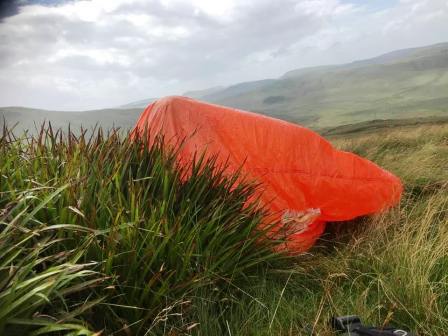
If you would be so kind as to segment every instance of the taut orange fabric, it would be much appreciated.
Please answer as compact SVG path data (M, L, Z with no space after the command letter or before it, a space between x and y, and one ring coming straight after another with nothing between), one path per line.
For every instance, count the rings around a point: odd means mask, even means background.
M182 161L191 159L195 152L206 150L207 155L217 154L219 162L223 163L228 160L229 168L236 169L242 166L245 173L259 182L264 187L260 198L279 220L285 212L292 213L312 209L319 209L320 213L314 221L303 230L288 237L287 249L293 253L305 251L313 245L325 228L325 222L349 220L359 216L378 212L399 202L402 191L402 184L398 178L369 161L354 154L337 150L326 140L311 130L288 122L253 113L206 103L183 97L166 97L158 100L147 107L136 124L134 132L143 133L147 128L151 135L160 134L171 141L181 141L188 138L179 156Z

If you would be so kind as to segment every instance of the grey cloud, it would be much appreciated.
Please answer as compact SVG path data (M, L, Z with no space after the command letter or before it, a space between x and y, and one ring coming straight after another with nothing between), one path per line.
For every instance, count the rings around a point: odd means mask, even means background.
M2 22L2 19L16 15L20 13L20 8L32 4L38 4L46 6L51 6L60 5L67 2L74 1L78 0L2 0L0 3L0 22Z
M210 24L197 27L193 35L181 40L173 41L157 40L152 45L152 53L143 49L137 51L137 55L150 55L156 59L156 64L169 64L169 66L145 66L144 63L135 67L136 75L151 75L163 79L175 78L182 79L187 79L192 76L213 74L218 69L225 71L232 69L237 69L245 65L252 54L265 50L277 51L277 56L281 56L281 51L284 45L287 45L318 28L320 23L314 19L294 11L295 2L289 1L280 6L276 3L269 1L242 8L230 24ZM183 25L183 21L179 19L176 23ZM187 21L191 18L187 17Z
M102 13L96 21L82 20L75 16L65 14L63 5L36 13L25 6L20 14L6 18L0 27L0 105L27 104L43 107L60 107L77 109L81 106L94 107L117 104L152 96L180 93L187 90L279 75L294 68L325 63L337 63L374 55L392 49L433 42L442 38L447 31L448 13L434 19L431 28L425 27L408 3L402 3L377 14L361 9L332 12L331 8L344 5L341 0L285 0L279 1L257 0L239 0L229 17L212 16L185 1L169 5L160 0L130 0L110 11ZM443 0L417 1L422 2L422 17L441 10ZM314 13L296 4L313 5L317 3L328 4L327 10ZM144 24L138 18L145 15L148 23ZM387 35L381 32L387 28ZM33 81L26 80L31 76Z
M8 17L13 16L19 13L19 6L18 2L14 0L15 1L1 1L0 4L0 23L4 18Z

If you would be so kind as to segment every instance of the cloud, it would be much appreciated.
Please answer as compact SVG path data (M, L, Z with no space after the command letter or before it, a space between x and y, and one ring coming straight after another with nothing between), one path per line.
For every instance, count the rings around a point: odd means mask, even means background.
M0 3L0 23L3 18L9 17L15 15L17 15L19 11L19 7L17 2L15 1L3 1L1 2Z
M448 12L447 1L437 0L402 1L389 7L375 10L355 2L339 0L238 0L220 1L196 0L92 0L48 2L42 1L26 1L0 23L0 105L28 105L47 108L68 109L96 108L123 104L133 100L169 94L177 94L187 90L277 76L291 69L327 63L338 63L375 55L393 49L436 42L448 36Z

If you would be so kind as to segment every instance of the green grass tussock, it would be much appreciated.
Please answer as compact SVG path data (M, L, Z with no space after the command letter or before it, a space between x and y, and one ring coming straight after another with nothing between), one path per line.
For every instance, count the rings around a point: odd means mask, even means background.
M104 279L94 270L96 262L85 263L79 262L86 244L81 244L78 248L71 250L61 250L57 253L50 251L62 241L56 237L56 232L62 229L60 225L27 225L35 220L34 215L36 208L31 211L25 203L34 196L30 193L21 197L16 204L8 203L0 215L1 224L0 241L0 335L15 335L29 332L33 336L52 331L76 331L78 335L87 335L91 334L77 318L91 306L99 303L102 299L90 300L87 295L85 302L71 302L68 297L75 297L79 292L92 287ZM63 189L61 188L49 196L37 206L43 207ZM3 220L7 218L13 218L7 223ZM66 229L71 231L74 226ZM39 317L34 314L40 312ZM72 308L67 307L73 304Z
M199 157L190 167L182 168L176 164L176 149L167 150L158 142L149 150L141 150L145 143L128 141L116 133L103 134L100 129L91 136L65 136L47 127L37 137L17 139L5 129L0 142L0 335L16 335L19 329L23 334L117 335L333 335L327 321L333 315L360 314L365 322L376 325L392 324L413 330L417 335L440 336L448 334L448 129L445 124L380 130L367 134L333 137L332 142L339 148L357 153L370 159L401 177L406 187L400 206L385 213L344 223L330 223L327 232L312 250L303 255L288 259L271 251L275 242L261 239L264 233L257 229L265 211L254 203L246 204L258 187L249 183L239 183L241 175L225 176L212 159L207 161Z
M148 150L145 142L124 140L116 131L104 136L101 130L91 137L56 134L50 127L42 130L38 137L27 139L17 139L5 129L0 146L1 160L0 199L2 234L12 233L11 242L5 241L5 247L9 252L2 259L0 297L2 309L10 308L12 316L0 315L0 324L6 334L12 334L13 326L26 318L27 325L44 320L56 329L66 320L72 323L75 316L83 315L76 328L115 333L147 334L160 332L160 327L178 330L192 328L191 300L201 288L214 288L221 283L238 283L252 270L281 258L272 251L273 242L262 239L264 232L257 229L264 211L254 203L246 204L258 186L250 184L236 184L239 175L228 176L215 166L214 159L199 158L188 167L182 168L176 164L176 149L165 150L159 141ZM11 305L18 293L14 291L14 280L18 286L34 278L34 286L47 286L30 293L23 303L29 306L23 311ZM52 313L53 309L66 311L62 320ZM55 282L54 267L59 271L61 283ZM29 243L20 254L21 238ZM11 271L15 268L22 269L22 263L28 271L24 273ZM30 256L25 253L30 249L34 251ZM75 285L78 291L69 290Z

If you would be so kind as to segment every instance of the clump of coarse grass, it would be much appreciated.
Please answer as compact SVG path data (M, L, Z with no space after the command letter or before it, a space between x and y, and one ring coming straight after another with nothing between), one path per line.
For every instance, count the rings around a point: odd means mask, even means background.
M24 235L24 239L34 240L34 232L47 232L51 237L47 246L41 250L33 245L26 248L36 251L36 258L45 258L30 264L30 277L48 273L55 267L61 267L60 281L66 286L77 278L82 283L91 275L97 282L87 292L82 284L79 292L59 290L54 292L57 297L37 293L32 299L40 298L43 309L65 310L69 315L79 316L80 325L92 331L102 330L106 333L145 335L173 330L184 333L197 327L191 302L200 290L219 294L222 284L231 284L235 288L261 266L277 261L283 257L273 252L274 242L263 238L265 234L259 225L265 211L254 201L249 203L258 187L250 183L240 183L240 174L224 174L225 167L217 168L215 158L198 157L188 166L179 166L176 159L177 148L166 149L159 138L150 146L144 140L125 137L114 131L105 134L100 128L89 135L83 131L79 137L70 132L55 131L50 127L43 127L37 136L17 138L5 127L0 142L0 209L6 210L1 220L5 227L14 227ZM8 278L7 269L19 268L27 254L21 255L11 242L13 257L8 257L3 261L4 277L0 282ZM30 309L25 317L34 321L39 308ZM33 215L21 223L14 220L27 212ZM18 326L25 315L18 310L14 312ZM8 327L12 321L0 315L0 325ZM65 321L49 314L48 320L61 325ZM62 263L60 256L73 255L70 264ZM0 307L10 306L10 302L0 297ZM17 286L22 286L26 278L17 278Z
M0 242L0 283L25 291L8 291L6 295L0 293L0 311L8 312L0 318L3 334L45 334L56 328L66 328L59 333L75 332L80 335L101 331L105 335L318 335L334 335L327 323L332 315L359 314L366 323L379 326L390 324L414 331L417 335L444 336L448 327L448 174L447 127L443 125L393 130L381 133L332 139L339 148L359 153L401 177L406 186L401 206L385 213L345 223L338 223L307 253L279 264L281 257L271 252L273 242L260 239L263 235L257 228L264 213L255 203L247 203L257 186L240 182L239 176L223 176L211 160L198 157L187 172L177 165L176 149L167 149L158 142L148 151L146 143L130 142L115 132L106 134L99 130L89 137L84 131L78 136L63 134L46 128L36 137L16 139L6 131L0 139L0 221L2 238ZM25 297L22 309L8 309L20 297Z
M35 214L44 208L67 187L63 186L49 193L43 201L36 198L36 188L17 193L17 197L7 203L0 212L0 335L23 335L27 334L38 335L56 332L72 332L78 335L93 335L87 326L79 317L91 307L103 301L100 297L90 298L90 291L105 280L96 270L97 262L81 262L83 253L90 243L85 229L74 225L46 225L36 220ZM66 232L70 233L74 230L80 230L78 248L62 250L56 248L63 243L57 233ZM81 296L85 299L80 302L77 296ZM36 206L30 207L32 201Z

